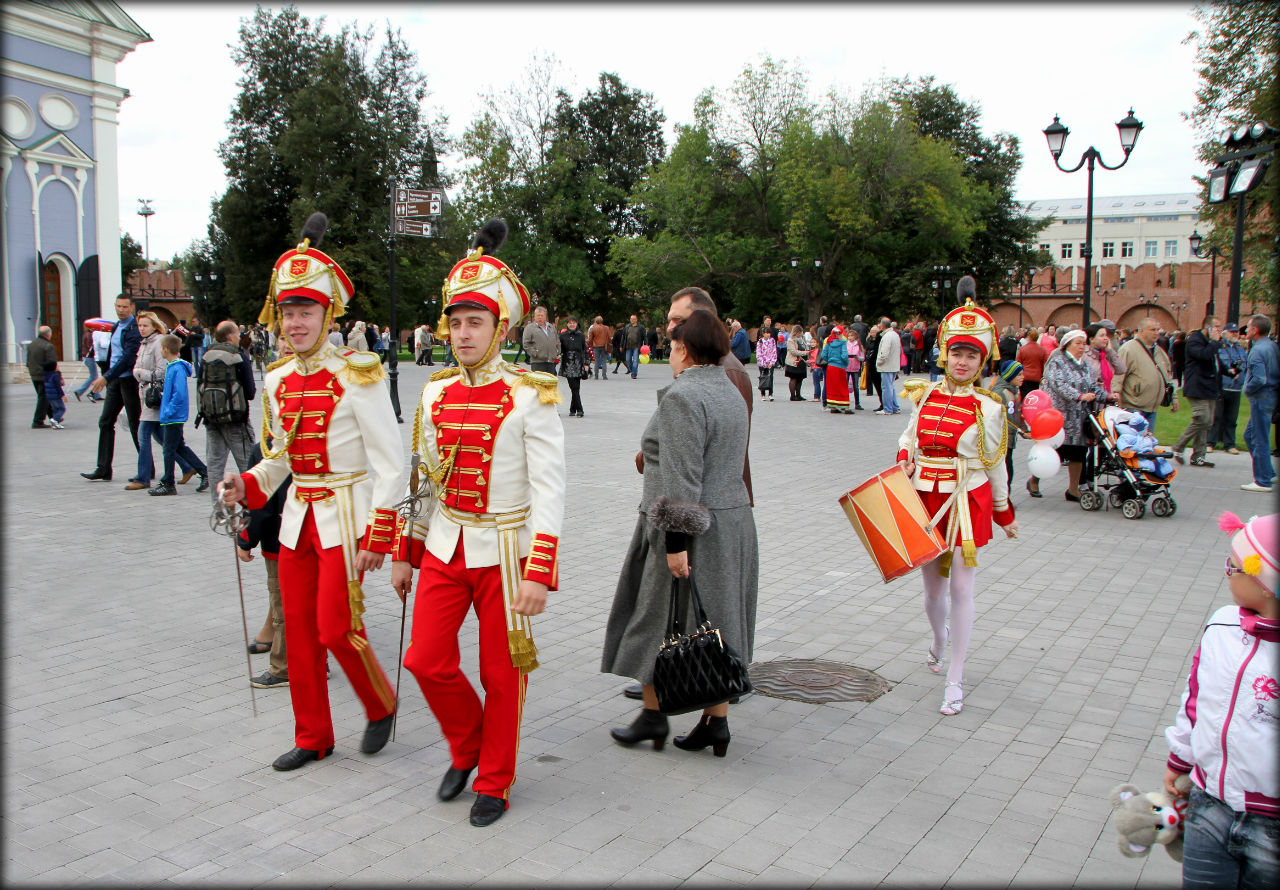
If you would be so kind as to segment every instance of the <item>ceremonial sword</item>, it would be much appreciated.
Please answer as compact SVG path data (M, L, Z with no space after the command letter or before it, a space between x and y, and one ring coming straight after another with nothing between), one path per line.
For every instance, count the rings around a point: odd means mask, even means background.
M421 457L416 451L411 454L410 467L409 494L393 507L407 525L406 533L412 538L412 527L415 520L426 512L422 502L435 496L428 465ZM393 718L391 739L394 740L398 719L400 695L400 684L403 661L404 634L408 595L407 591L402 601L402 610L399 651L397 660L396 697L396 708ZM425 471L419 475L419 468Z
M244 637L244 648L247 665L253 717L257 718L256 695L252 684L253 676L252 662L250 657L247 624L247 616L244 595L242 575L236 537L247 527L249 520L248 512L238 504L228 507L219 496L210 519L210 526L215 533L227 535L233 544L242 617L242 626Z

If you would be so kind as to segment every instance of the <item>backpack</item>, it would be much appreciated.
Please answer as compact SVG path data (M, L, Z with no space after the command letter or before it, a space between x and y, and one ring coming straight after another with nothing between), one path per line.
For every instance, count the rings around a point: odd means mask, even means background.
M238 373L237 363L228 363L206 356L201 365L201 371L197 384L198 416L209 426L216 427L248 423L249 411L246 395Z

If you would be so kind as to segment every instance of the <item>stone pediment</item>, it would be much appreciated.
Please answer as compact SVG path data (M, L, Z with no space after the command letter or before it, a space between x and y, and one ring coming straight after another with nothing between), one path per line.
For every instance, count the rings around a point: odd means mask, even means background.
M21 151L22 157L27 160L78 168L92 169L96 162L63 133L55 133Z

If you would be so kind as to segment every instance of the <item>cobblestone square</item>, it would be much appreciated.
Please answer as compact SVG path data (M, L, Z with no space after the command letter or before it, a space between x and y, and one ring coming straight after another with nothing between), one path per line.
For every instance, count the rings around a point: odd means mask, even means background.
M1106 794L1121 781L1156 790L1163 774L1164 741L1204 618L1230 600L1221 567L1226 545L1215 518L1225 508L1246 516L1274 509L1274 501L1238 490L1250 477L1248 455L1215 454L1216 469L1184 468L1174 484L1177 516L1126 521L1116 509L1090 514L1063 500L1066 471L1043 483L1044 500L1024 492L1026 443L1018 449L1013 499L1021 528L1018 540L997 539L982 551L963 714L941 717L942 679L924 665L929 636L918 574L883 584L836 501L840 495L891 464L906 417L874 417L875 399L853 417L828 414L812 401L756 402L750 444L761 567L755 662L804 657L852 664L881 674L893 688L870 703L809 704L753 695L731 710L729 756L614 745L607 729L629 722L637 705L619 694L627 680L598 672L604 625L641 492L633 458L668 368L646 364L635 381L621 374L583 383L584 419L563 416L569 472L559 591L534 626L542 665L531 677L512 809L488 830L467 824L470 793L448 804L434 797L449 757L436 723L408 672L402 676L397 737L377 756L358 754L364 714L336 664L329 687L337 737L335 756L291 773L273 772L271 759L293 746L288 691L256 690L258 718L251 711L232 544L209 530L210 499L189 483L170 499L123 491L137 458L121 414L112 482L85 482L96 449L98 407L71 400L63 431L29 429L34 396L29 385L4 384L5 566L4 878L7 885L215 883L327 886L404 882L659 886L764 883L774 886L1000 884L1176 886L1180 868L1162 851L1131 860L1118 853ZM385 568L366 579L366 621L374 650L393 681L402 614ZM258 557L243 571L250 634L268 613L264 570ZM400 365L406 453L415 399L430 368ZM475 622L464 625L463 667L476 682ZM187 426L187 442L203 455L205 432ZM693 726L688 716L672 718L673 734Z

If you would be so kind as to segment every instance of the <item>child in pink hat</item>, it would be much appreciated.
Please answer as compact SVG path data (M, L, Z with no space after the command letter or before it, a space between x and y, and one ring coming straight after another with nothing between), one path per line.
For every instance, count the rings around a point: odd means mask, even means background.
M1170 750L1164 787L1171 796L1181 797L1172 784L1179 774L1190 774L1192 785L1184 831L1183 886L1280 886L1280 864L1275 841L1280 820L1280 662L1280 599L1276 599L1280 572L1278 515L1272 514L1243 521L1232 513L1223 513L1218 525L1232 535L1225 569L1234 604L1219 609L1211 616L1194 659L1175 724L1165 731Z

